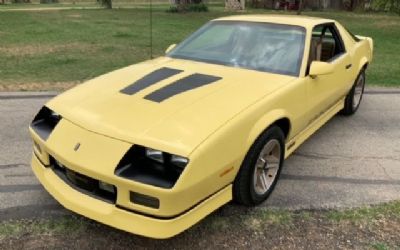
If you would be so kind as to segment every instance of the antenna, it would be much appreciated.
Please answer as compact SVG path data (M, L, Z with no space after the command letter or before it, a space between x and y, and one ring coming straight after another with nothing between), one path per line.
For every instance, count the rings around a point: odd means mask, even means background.
M152 0L149 0L149 4L150 10L149 12L150 16L150 32L149 30L150 34L149 33L150 37L150 59L153 59L153 37L152 30L153 22L152 18L153 20L152 6L153 8L152 4Z

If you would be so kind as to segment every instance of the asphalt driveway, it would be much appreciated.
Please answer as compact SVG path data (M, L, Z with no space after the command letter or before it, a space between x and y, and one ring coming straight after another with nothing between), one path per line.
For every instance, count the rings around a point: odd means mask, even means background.
M299 148L285 163L280 182L265 206L289 209L313 209L353 207L395 200L400 200L400 90L379 89L368 89L358 113L351 117L336 116ZM29 166L31 154L31 142L28 135L27 127L36 112L53 94L49 93L0 93L0 220L15 218L24 218L62 214L68 213L43 189L35 178Z

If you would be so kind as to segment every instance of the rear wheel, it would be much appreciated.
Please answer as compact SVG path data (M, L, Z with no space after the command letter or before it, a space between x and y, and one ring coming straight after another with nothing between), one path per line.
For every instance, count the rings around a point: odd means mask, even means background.
M237 175L233 187L233 195L236 202L246 205L256 205L266 200L273 190L279 177L283 163L285 150L284 143L284 135L281 129L277 126L273 126L265 131L254 143L247 154Z
M364 68L359 74L352 88L346 97L345 102L345 106L343 110L342 109L342 114L347 115L351 115L355 113L358 109L360 105L364 91L365 85L365 73Z

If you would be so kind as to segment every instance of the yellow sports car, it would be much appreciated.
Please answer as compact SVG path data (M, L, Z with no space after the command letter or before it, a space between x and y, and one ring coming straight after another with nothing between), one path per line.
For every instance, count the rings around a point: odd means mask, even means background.
M74 88L49 101L37 114L29 128L34 142L32 168L38 179L52 196L68 209L95 220L132 233L157 238L171 237L190 227L213 211L232 200L245 205L257 205L267 199L277 182L284 160L312 134L339 111L345 115L352 115L359 107L365 84L365 71L372 58L373 43L371 38L353 35L335 20L296 16L247 15L221 18L209 22L177 46L170 46L163 57L126 67L98 77Z

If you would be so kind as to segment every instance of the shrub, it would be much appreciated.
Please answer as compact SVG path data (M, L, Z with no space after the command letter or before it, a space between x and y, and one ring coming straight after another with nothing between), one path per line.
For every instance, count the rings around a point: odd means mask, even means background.
M15 3L31 3L31 1L29 0L13 0L10 2Z
M208 12L208 8L206 4L202 3L198 3L200 4L182 4L170 6L166 11L170 13L187 12Z
M171 13L175 13L179 12L179 10L177 6L170 6L169 9L168 9L165 11Z
M58 3L58 0L40 0L40 3L43 4Z
M208 7L204 3L201 3L197 4L192 4L188 5L188 11L193 12L208 12Z
M396 13L400 14L400 0L376 0L372 2L372 8L373 10L384 11L396 12Z

